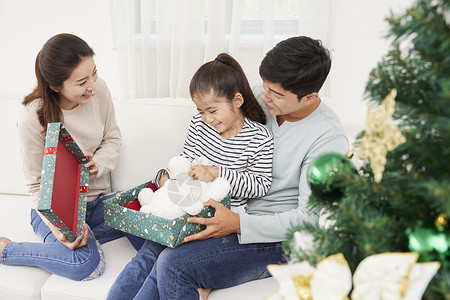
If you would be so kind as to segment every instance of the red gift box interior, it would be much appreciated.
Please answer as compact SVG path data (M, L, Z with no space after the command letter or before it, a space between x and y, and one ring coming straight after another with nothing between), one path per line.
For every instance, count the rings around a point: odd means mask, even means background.
M64 146L61 141L58 141L58 147L56 159L51 208L64 224L75 234L77 233L78 211L80 188L80 180L81 164Z
M124 206L124 207L135 210L139 211L141 207L141 206L138 199L136 199L132 201L125 205ZM154 183L147 185L147 188L149 188L153 190L154 193L157 189L156 185Z

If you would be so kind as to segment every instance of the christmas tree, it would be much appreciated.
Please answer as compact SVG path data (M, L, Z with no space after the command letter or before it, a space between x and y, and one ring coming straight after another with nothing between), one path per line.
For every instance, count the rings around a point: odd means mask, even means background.
M388 37L392 39L391 49L371 72L366 88L366 96L369 101L368 128L357 137L354 151L359 160L354 159L355 165L348 159L329 153L317 159L311 164L308 179L312 189L310 204L312 208L326 214L326 222L321 225L301 224L292 228L287 237L284 246L292 261L307 261L314 266L333 254L342 252L353 274L359 263L371 255L390 252L417 252L421 262L438 261L441 267L428 286L423 299L450 299L450 226L447 221L450 211L450 0L419 0L401 15L392 14L386 19L390 26Z

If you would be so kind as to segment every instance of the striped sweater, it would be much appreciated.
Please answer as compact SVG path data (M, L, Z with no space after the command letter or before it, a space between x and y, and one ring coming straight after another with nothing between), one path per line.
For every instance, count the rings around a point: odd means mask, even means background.
M199 113L192 118L190 125L184 144L182 156L188 158L191 162L196 158L203 157L209 160L213 166L219 166L219 177L224 177L230 182L231 186L232 207L244 206L248 198L255 198L260 197L266 194L271 184L272 178L273 136L270 130L263 125L245 118L243 128L235 137L228 139L223 139L217 131L202 120Z

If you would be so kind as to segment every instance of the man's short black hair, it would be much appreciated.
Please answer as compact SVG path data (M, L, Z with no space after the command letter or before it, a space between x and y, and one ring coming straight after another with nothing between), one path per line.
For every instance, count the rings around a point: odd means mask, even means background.
M323 46L321 41L304 36L300 36L287 39L280 42L271 50L267 53L262 62L259 69L260 75L262 79L273 83L280 83L283 89L297 95L299 100L308 94L319 91L327 77L331 67L331 59L329 51Z

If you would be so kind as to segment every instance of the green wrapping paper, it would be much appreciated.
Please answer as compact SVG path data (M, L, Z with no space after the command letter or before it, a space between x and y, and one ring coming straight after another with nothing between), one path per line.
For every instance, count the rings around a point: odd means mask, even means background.
M199 232L207 228L203 225L192 223L187 223L186 219L192 215L186 214L176 219L170 220L166 219L146 213L135 210L124 206L137 199L139 192L144 188L149 186L154 181L150 181L124 192L119 193L114 197L106 200L104 204L105 206L105 223L114 228L155 242L173 248L183 243L184 236L185 237ZM204 207L200 213L195 216L206 218L214 216L215 210L210 207ZM230 209L230 196L227 196L220 202Z
M48 123L46 135L45 148L42 169L40 187L38 202L38 211L48 219L61 232L72 242L82 233L82 228L85 222L87 198L89 179L89 169L84 166L88 161L79 147L68 132L60 122Z

